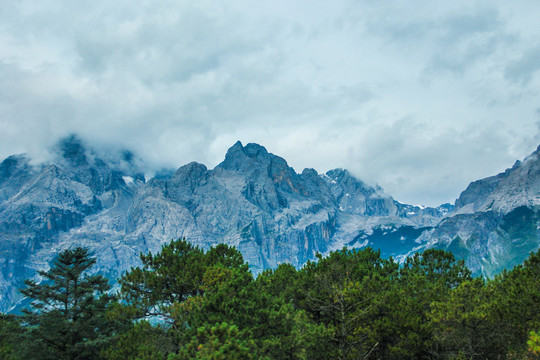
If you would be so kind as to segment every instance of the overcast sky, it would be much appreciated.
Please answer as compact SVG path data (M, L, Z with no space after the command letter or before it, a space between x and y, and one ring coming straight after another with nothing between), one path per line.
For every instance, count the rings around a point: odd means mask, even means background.
M67 133L75 133L95 144L115 143L132 149L152 167L178 167L195 159L211 168L223 160L226 151L236 140L259 143L283 158L300 173L307 166L323 172L340 166L367 182L380 185L397 200L408 203L431 205L454 201L471 181L498 173L535 150L540 143L540 4L537 0L489 1L200 1L113 1L3 0L0 9L0 157L25 152L37 159L46 159L46 149Z

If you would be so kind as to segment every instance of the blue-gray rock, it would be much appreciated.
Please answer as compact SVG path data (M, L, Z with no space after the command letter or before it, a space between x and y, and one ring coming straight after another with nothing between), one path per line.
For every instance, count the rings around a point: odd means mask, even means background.
M472 271L490 278L503 269L522 263L528 256L530 252L537 251L540 245L540 147L524 160L516 162L513 167L500 174L473 182L467 188L456 201L455 210L442 220L436 228L421 235L418 239L426 247L434 247L450 250L459 258L465 259L466 263Z
M128 151L99 151L90 148L75 135L60 141L52 151L57 155L51 162L33 166L25 156L12 156L0 163L0 311L7 311L21 299L18 289L26 278L36 277L37 270L46 268L53 257L63 249L74 246L88 246L98 258L96 269L113 280L126 269L139 264L138 253L155 252L172 239L183 237L205 249L222 242L235 246L242 252L254 273L287 262L300 267L319 252L324 254L344 246L357 247L370 246L381 249L383 256L402 258L413 251L430 247L448 248L467 260L478 272L490 273L519 260L527 250L538 246L536 198L538 181L536 154L502 175L477 182L462 194L455 205L445 204L435 209L399 203L377 186L370 186L342 168L320 174L310 168L298 173L282 158L270 153L261 145L236 143L228 151L223 162L213 169L194 162L181 167L176 172L166 169L147 182L135 155ZM503 257L513 243L520 247L519 255ZM518 222L531 225L521 232L514 227Z

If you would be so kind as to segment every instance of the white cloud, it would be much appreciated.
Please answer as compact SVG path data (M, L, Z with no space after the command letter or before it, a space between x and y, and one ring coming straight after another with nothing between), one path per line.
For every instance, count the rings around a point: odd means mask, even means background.
M400 201L433 205L455 199L468 182L501 171L536 148L540 140L538 108L539 69L536 63L539 33L536 17L540 4L529 1L400 2L341 1L330 3L314 2L180 1L151 2L101 1L62 3L44 0L4 3L0 12L0 155L4 157L23 151L43 159L44 150L63 135L74 132L94 143L117 143L133 149L154 168L165 166L177 167L195 159L213 168L236 140L259 143L286 159L299 171L308 166L323 172L334 167L345 167L369 182L377 182Z

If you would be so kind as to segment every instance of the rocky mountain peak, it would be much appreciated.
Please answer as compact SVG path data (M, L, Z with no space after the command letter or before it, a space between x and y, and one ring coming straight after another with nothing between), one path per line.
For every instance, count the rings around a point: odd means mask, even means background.
M203 164L194 161L187 164L179 168L176 172L174 176L175 177L199 177L207 171L207 167Z
M344 177L349 177L351 176L348 170L340 168L336 168L336 169L329 170L326 174L326 175L335 180L340 179Z
M358 187L360 185L364 185L362 181L352 176L348 170L340 168L336 168L338 169L333 169L326 172L325 176L330 182L335 183L339 183L348 186Z
M319 175L317 171L315 169L311 168L305 168L302 172L301 174L304 178L313 180L318 181L319 179Z
M4 160L0 165L0 203L11 197L19 192L21 188L32 175L32 169L29 163L29 159L24 155L13 155Z
M82 141L77 135L73 134L61 139L57 144L55 148L63 160L67 161L69 165L74 166L83 166L88 165L87 150Z
M189 185L189 188L193 190L207 177L208 173L207 167L204 165L196 162L192 162L179 168L174 175L170 180L171 184L176 187Z
M273 155L268 153L268 151L262 146L254 143L250 143L245 146L238 140L227 152L224 160L218 167L229 170L238 170L243 171L250 167L254 166L255 163L267 163Z
M392 197L385 193L383 189L379 187L373 187L354 177L348 170L338 168L329 171L320 177L326 182L338 204L341 211L347 212L364 216L398 216L398 209Z
M504 258L515 246L515 239L521 239L518 256L538 247L540 219L540 161L535 153L502 174L473 183L461 198L464 213L452 213L452 206L447 204L435 209L398 203L377 186L371 186L344 169L335 169L319 175L314 169L306 169L299 174L282 158L268 152L263 146L238 142L229 149L223 162L212 170L195 161L146 182L140 170L145 166L134 154L113 148L93 148L74 135L61 140L56 147L57 158L49 164L32 165L25 156L13 156L0 163L0 292L0 310L6 311L21 298L18 292L25 278L32 278L59 251L75 244L89 247L99 256L97 266L102 273L113 279L123 271L139 264L135 254L158 251L162 244L181 236L204 248L220 243L237 246L255 273L284 262L299 266L316 255L347 246L381 248L385 256L403 256L419 249L433 247L446 248L458 235L467 247L466 259L481 259L474 271L490 274L488 267L497 264L497 268L522 261ZM490 210L503 207L516 209L505 218Z
M275 183L277 187L282 187L287 193L290 189L294 192L303 192L296 186L299 175L290 167L284 159L269 152L262 146L254 143L250 143L243 147L240 141L230 148L227 153L224 161L216 167L215 171L219 173L224 170L231 171L246 177L249 182L256 182L260 183L267 182Z
M384 192L382 188L378 187L374 187L370 186L362 181L353 176L349 171L345 169L337 168L327 172L324 177L326 181L333 185L337 184L340 186L332 186L340 189L340 190L350 194L362 193L365 196L369 196L378 193L379 197L383 196Z
M497 175L478 180L470 183L466 190L461 193L455 204L456 212L459 214L493 211L498 213L505 214L521 206L531 206L540 205L540 147L534 152L525 158L522 162L518 160L512 167Z
M255 143L248 143L243 149L245 154L249 157L255 159L262 159L267 158L269 153L268 152L265 147Z
M28 158L24 155L12 155L0 163L0 183L7 179L20 170L28 167Z

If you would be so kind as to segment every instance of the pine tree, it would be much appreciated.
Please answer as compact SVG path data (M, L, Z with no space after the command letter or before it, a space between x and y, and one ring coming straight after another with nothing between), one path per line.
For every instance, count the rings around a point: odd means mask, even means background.
M182 302L191 297L202 293L201 284L206 265L206 260L204 252L184 239L179 239L165 245L158 254L139 255L144 266L133 268L119 279L121 286L121 295L124 301L128 305L136 312L135 317L140 318L147 318L158 317L163 318L170 322L170 307L177 302Z
M29 345L27 349L29 358L46 359L96 359L101 348L112 328L113 324L105 319L106 310L113 298L104 293L111 288L106 279L100 275L87 275L88 270L95 264L96 260L90 257L88 249L79 248L65 250L55 259L50 270L38 272L43 278L42 284L31 280L25 280L26 288L20 290L24 295L32 299L31 308L24 310L24 321L29 329Z

